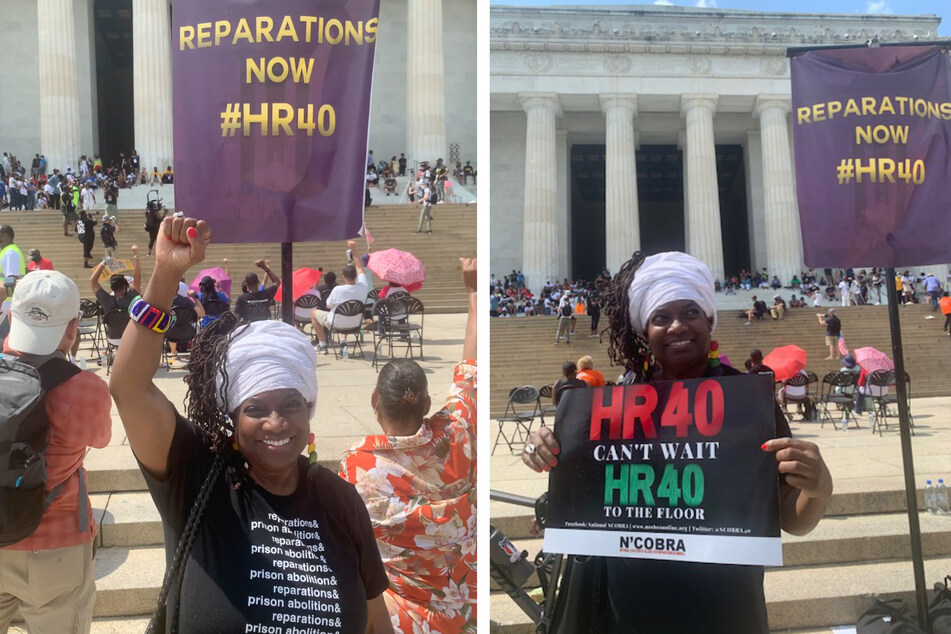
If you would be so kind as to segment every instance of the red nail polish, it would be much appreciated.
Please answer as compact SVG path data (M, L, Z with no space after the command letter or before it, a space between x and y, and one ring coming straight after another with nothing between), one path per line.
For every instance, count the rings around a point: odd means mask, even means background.
M763 450L766 450L767 446L767 443L763 443L761 446L762 451Z
M193 227L189 227L186 232L186 233L188 237L193 239L198 237L198 233L196 229Z
M553 467L557 465L557 461L555 460L553 460L549 463L551 467Z
M558 448L554 448L552 452L557 456L560 452L560 449Z

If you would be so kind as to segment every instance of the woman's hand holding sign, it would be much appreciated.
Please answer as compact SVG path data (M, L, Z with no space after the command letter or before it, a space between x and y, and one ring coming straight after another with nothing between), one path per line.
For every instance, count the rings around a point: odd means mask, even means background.
M560 451L560 446L551 429L547 427L542 427L531 433L523 449L521 456L523 462L536 472L548 471L557 464L557 456Z
M792 534L801 535L810 532L822 517L833 490L832 478L818 448L814 443L789 437L771 439L762 445L762 450L774 453L778 466L779 473L786 475L785 482L781 487L780 493L782 502L782 529Z

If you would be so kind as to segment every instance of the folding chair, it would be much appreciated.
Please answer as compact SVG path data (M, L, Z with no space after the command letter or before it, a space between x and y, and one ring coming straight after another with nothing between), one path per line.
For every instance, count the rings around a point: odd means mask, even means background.
M542 426L546 425L544 416L549 415L553 417L558 407L552 403L553 391L553 384L549 384L539 388L539 408L540 422ZM543 403L542 399L545 399Z
M496 419L498 423L498 432L491 452L493 455L501 437L509 448L510 452L515 453L513 446L518 443L524 444L530 435L535 417L538 412L539 400L539 391L536 387L528 385L514 388L509 392L509 399L503 416ZM510 423L514 424L514 428L509 436L505 434L505 426Z
M896 376L894 371L888 370L881 370L869 374L867 382L867 393L874 403L872 411L874 418L872 430L874 434L876 427L881 437L883 426L888 429L887 417L891 415L890 405L898 406L898 396L896 386ZM905 389L908 405L910 432L914 435L914 422L910 406L910 376L905 371Z
M103 364L103 356L105 361L107 376L111 373L111 366L114 360L115 351L118 347L126 327L130 320L129 312L121 306L117 306L104 313L102 320L105 330L106 348L105 353L98 361L99 365Z
M405 304L406 310L406 317L405 321L399 325L400 330L404 331L408 334L411 348L414 334L419 348L419 359L423 360L423 333L424 305L418 298L400 293L399 300Z
M795 403L803 416L803 420L807 420L807 413L810 407L815 407L815 403L813 390L810 388L818 383L818 378L813 372L808 372L804 375L799 373L783 382L784 387L804 387L804 393L800 395L792 394L788 394L788 389L784 391L785 398L784 411L791 423L792 417L788 410L789 403Z
M84 338L90 341L91 345L91 350L95 353L97 362L101 357L101 325L102 311L100 306L97 302L87 299L82 299L80 303L80 317L78 331L78 335L80 339L81 345Z
M346 335L354 335L355 348L359 350L359 357L364 359L364 353L362 347L362 335L364 303L358 300L354 299L342 303L334 307L328 331L330 344L333 345L335 360L341 357L338 351L339 346L346 345Z
M202 301L202 305L206 315L201 320L201 328L205 328L212 322L220 318L223 314L229 310L229 305L216 296Z
M824 423L828 419L836 430L837 428L836 421L838 414L834 416L830 407L836 405L840 407L847 422L850 418L855 424L856 429L860 427L858 420L853 411L854 395L858 376L854 373L833 371L828 373L823 377L821 385L821 393L819 402L822 407L820 428L824 427Z
M190 353L190 345L197 335L199 318L197 312L194 307L182 305L177 306L173 305L172 311L176 318L175 324L165 335L165 344L163 348L163 358L166 369L170 369L171 357L169 342L175 342L177 351L176 358L186 355Z
M320 304L320 299L314 295L303 295L294 302L295 310L294 321L296 326L303 332L307 325L312 325L311 316L313 309L318 308ZM312 342L316 342L316 333L311 333ZM306 310L306 319L302 314ZM298 314L298 309L301 309L301 314Z
M374 331L374 350L373 367L378 367L380 356L379 352L382 345L386 345L389 358L395 358L394 351L396 345L406 345L405 357L412 357L412 344L410 331L403 327L406 323L408 315L408 306L399 295L388 297L374 305L374 310L378 317L377 327Z

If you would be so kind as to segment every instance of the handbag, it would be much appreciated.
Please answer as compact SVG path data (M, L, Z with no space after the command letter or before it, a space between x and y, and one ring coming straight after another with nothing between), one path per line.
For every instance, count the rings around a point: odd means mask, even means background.
M929 617L931 621L933 634L951 634L951 575L947 575L942 582L937 582L934 587L934 593L929 602L928 607Z
M925 632L911 616L907 614L907 609L902 599L882 600L877 598L874 605L869 608L860 616L856 626L856 634L925 634Z
M157 604L146 630L146 634L173 633L177 632L181 585L185 563L189 555L200 526L201 520L212 490L222 469L224 460L220 454L216 454L213 462L202 484L197 497L192 507L176 549L172 562L168 565ZM170 625L168 621L167 606L170 591L174 585L176 591Z
M559 583L556 579L549 580L553 591L556 593L551 621L546 634L575 634L582 631L591 634L605 631L602 621L607 613L605 589L606 585L606 561L603 557L567 556L564 571Z

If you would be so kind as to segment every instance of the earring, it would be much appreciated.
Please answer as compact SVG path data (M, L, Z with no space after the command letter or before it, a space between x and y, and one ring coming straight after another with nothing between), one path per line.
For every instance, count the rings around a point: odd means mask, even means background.
M307 451L309 455L309 464L312 465L317 462L317 455L315 443L315 435L311 432L308 438L308 442Z
M719 357L720 356L718 342L714 341L710 341L709 360L709 367L714 368L720 366L720 362Z

